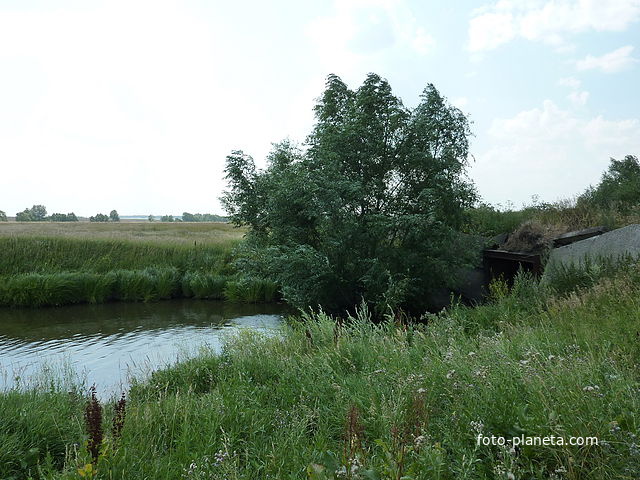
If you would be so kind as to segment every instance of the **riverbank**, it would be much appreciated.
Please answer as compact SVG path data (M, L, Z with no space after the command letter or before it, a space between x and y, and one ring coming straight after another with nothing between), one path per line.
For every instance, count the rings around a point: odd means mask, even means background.
M79 303L100 303L112 301L150 301L173 298L219 299L252 302L272 301L277 298L277 288L272 282L244 279L240 280L232 264L232 250L241 240L242 231L234 231L228 224L187 224L164 226L131 224L101 226L68 224L24 226L20 225L21 231L7 230L7 224L0 227L0 306L19 307L57 306Z
M220 355L206 354L153 375L150 381L135 386L128 396L123 429L114 439L111 431L112 405L104 409L105 446L97 464L98 478L142 479L147 478L401 478L474 479L478 478L601 479L634 478L640 475L640 438L639 319L640 271L637 267L579 292L556 296L529 279L519 278L510 294L497 284L492 303L473 309L459 306L437 316L427 316L422 325L407 325L397 320L374 326L364 311L340 326L322 313L290 322L279 339L246 333L232 340ZM52 386L50 392L6 393L0 397L0 473L2 477L78 478L78 469L90 462L82 423L86 396L68 393ZM477 438L496 437L547 438L545 445L520 445L515 448L478 444ZM598 446L550 445L551 437L564 439L596 437ZM344 472L343 477L331 476L333 471Z

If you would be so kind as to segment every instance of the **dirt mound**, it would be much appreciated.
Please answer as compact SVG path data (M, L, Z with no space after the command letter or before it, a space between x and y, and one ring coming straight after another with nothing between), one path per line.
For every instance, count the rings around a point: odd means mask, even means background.
M563 226L555 225L546 225L533 221L529 221L524 223L510 235L507 240L500 248L504 250L516 252L539 253L551 248L555 237L567 232L569 229Z

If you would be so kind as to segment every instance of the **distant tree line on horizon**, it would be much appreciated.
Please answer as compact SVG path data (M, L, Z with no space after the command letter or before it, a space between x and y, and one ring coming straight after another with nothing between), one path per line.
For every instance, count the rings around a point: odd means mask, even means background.
M183 212L182 217L182 221L187 222L227 222L227 217L222 216L214 214L207 213L203 214L199 213L192 214L187 212Z
M66 214L60 213L54 213L47 217L47 211L45 205L34 205L30 208L26 208L22 211L17 213L15 217L17 222L42 222L46 221L57 222L78 222L79 220L75 213L71 212ZM108 216L100 213L90 217L88 221L95 222L104 222L111 221L118 222L120 220L117 210L112 210ZM8 221L8 219L5 212L0 210L0 221Z
M183 212L182 216L174 216L169 214L160 216L160 222L170 222L168 223L177 222L227 222L228 218L223 216L214 214L206 213L205 214L197 213L193 214L188 212ZM156 217L152 214L148 215L148 220L152 222L156 221Z

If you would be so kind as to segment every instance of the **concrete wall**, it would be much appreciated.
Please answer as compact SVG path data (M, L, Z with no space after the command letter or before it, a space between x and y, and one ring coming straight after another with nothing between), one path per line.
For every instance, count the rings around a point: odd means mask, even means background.
M600 258L608 258L615 259L627 256L640 257L640 225L634 224L608 232L598 236L579 241L569 245L553 249L551 252L547 262L543 279L548 277L550 272L559 266L578 265L584 262L586 258L593 260Z

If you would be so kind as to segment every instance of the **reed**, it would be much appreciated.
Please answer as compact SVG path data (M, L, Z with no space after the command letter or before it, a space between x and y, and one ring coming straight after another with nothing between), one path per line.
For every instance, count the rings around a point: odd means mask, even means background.
M277 288L271 282L259 281L248 282L221 275L198 272L184 272L172 267L150 267L140 270L114 270L103 274L86 272L31 273L0 277L0 307L36 307L57 306L82 303L103 303L112 301L145 302L176 298L188 298L226 300L238 302L270 302L277 299Z
M248 302L252 303L271 302L277 300L279 294L277 285L273 282L267 280L242 278L240 279L227 282L224 291L224 295L227 300L234 302Z
M0 237L0 275L6 276L28 273L53 273L79 271L101 273L117 270L138 270L150 267L173 267L183 271L222 271L229 268L233 243L217 245L169 244L156 244L117 240L34 237Z

